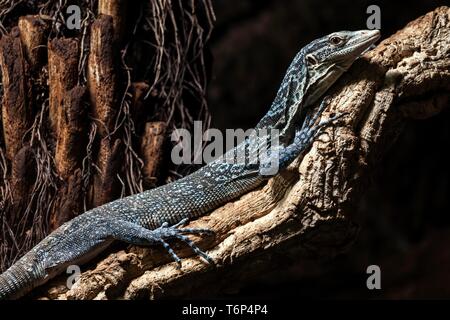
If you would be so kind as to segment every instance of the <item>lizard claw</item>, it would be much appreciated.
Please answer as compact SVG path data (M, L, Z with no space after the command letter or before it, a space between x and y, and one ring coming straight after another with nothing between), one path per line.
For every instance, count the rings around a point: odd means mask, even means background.
M204 228L182 228L184 229L179 229L179 232L183 234L203 234L211 236L215 234L216 233L212 230Z
M214 264L214 261L193 242L184 234L206 234L210 235L214 234L214 231L208 229L200 228L185 228L181 229L178 227L187 225L188 219L182 219L181 221L171 226L166 222L165 222L158 228L154 230L157 234L158 241L160 242L172 257L177 264L179 269L181 266L181 259L177 256L173 250L163 239L172 239L174 238L180 240L188 245L197 255L201 257L205 260L210 264Z
M177 223L172 226L172 228L177 228L187 225L187 224L189 220L188 218L185 218L181 220ZM169 226L168 222L164 222L163 225L168 227Z
M169 226L167 222L163 223L164 227L176 230L176 232L179 232L185 234L200 234L213 235L214 231L209 229L203 228L184 228L180 229L180 227L182 227L188 224L189 220L188 218L185 218L170 227Z
M159 241L168 252L171 256L173 260L177 263L177 269L180 269L182 265L181 260L169 245L169 244L162 239L159 239Z

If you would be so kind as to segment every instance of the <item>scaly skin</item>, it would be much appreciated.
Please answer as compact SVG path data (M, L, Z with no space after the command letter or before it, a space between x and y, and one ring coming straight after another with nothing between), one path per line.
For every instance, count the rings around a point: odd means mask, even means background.
M325 101L317 111L311 110L310 106L321 98L332 84L349 68L351 64L379 38L379 31L362 31L350 32L346 31L334 33L314 41L300 50L290 66L270 110L257 125L256 129L279 129L281 145L273 149L268 161L253 163L242 161L231 162L226 160L234 151L241 152L247 147L251 155L257 153L258 140L247 140L220 158L188 176L169 184L115 201L93 209L64 224L44 239L0 276L0 299L18 298L65 270L68 265L84 263L97 254L115 240L119 240L138 245L163 245L177 262L181 261L164 240L175 238L184 241L198 254L210 262L210 258L192 243L185 235L210 232L203 229L180 229L186 220L201 216L257 187L267 179L266 173L269 161L277 159L280 171L306 150L323 127L337 118L318 124L316 122L326 105ZM276 150L279 157L273 158Z

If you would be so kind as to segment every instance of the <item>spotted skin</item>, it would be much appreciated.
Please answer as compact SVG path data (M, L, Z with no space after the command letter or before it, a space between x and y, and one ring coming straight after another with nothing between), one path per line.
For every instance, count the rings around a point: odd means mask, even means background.
M64 271L68 265L86 263L115 240L119 240L138 245L162 245L178 264L181 261L167 243L168 239L178 239L186 243L199 255L209 262L213 261L185 235L211 233L203 229L186 229L180 228L190 219L201 216L257 187L267 180L267 163L255 156L268 136L262 135L252 139L247 139L222 157L205 166L192 174L167 185L114 201L91 210L62 225L39 243L0 276L0 299L11 299L19 297ZM340 75L348 68L359 55L370 47L379 37L379 31L343 31L329 35L314 41L300 50L291 64L272 105L268 112L256 126L257 130L279 130L279 145L271 147L268 159L272 161L275 153L280 154L277 159L280 171L305 151L323 127L336 119L323 123L316 123L325 106L315 111L311 110L311 105L319 100ZM231 161L237 155L245 155Z

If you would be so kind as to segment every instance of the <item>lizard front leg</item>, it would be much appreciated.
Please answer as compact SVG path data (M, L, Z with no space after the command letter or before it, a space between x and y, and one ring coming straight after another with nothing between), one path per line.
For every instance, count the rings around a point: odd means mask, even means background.
M166 241L170 239L178 239L185 243L198 255L205 259L209 263L214 264L213 260L188 238L185 234L209 234L213 233L211 230L198 228L180 228L188 222L188 219L184 219L176 224L171 226L167 223L164 223L159 227L153 230L146 229L138 224L126 221L118 221L112 226L111 235L114 239L126 242L131 244L143 246L158 245L162 245L167 251L178 265L181 266L181 259L176 254Z
M281 170L285 168L295 159L308 149L312 143L323 131L323 129L340 118L345 115L345 113L334 116L326 120L322 120L317 124L315 124L320 115L321 115L327 104L327 99L325 98L314 115L307 115L301 128L296 131L293 142L287 146L280 145L269 149L266 155L265 155L260 163L259 169L259 173L261 176L270 177L276 174Z

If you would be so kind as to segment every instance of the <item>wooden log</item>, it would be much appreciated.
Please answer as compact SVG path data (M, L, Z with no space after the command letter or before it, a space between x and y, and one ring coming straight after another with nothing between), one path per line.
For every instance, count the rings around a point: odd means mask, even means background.
M146 105L145 96L150 87L147 83L143 82L133 82L130 88L130 92L132 96L131 103L130 111L132 119L134 123L136 134L140 137L143 133L146 121L146 110L148 106Z
M62 187L59 191L57 200L54 206L54 208L50 217L50 225L52 231L57 228L64 223L75 217L79 214L83 212L83 183L81 169L77 168L67 179Z
M47 34L49 26L45 21L41 19L36 15L27 15L19 18L18 26L20 30L20 34L22 43L24 50L25 56L29 64L32 71L38 71L41 66L45 63L46 53L46 46Z
M68 91L75 87L78 81L78 68L79 50L78 41L75 39L65 38L59 39L55 38L48 43L48 62L49 84L49 115L51 127L56 137L58 136L58 124L62 109L62 104L63 98L67 95Z
M2 103L2 118L4 139L7 156L11 161L23 145L23 141L25 134L30 128L32 124L32 109L30 104L31 98L31 87L29 83L29 68L24 56L21 42L19 29L16 26L9 35L4 35L0 41L0 66L2 73L3 94Z
M117 176L123 157L123 152L120 139L112 140L108 138L101 139L97 163L99 171L94 177L93 190L93 207L96 207L113 200L118 197L119 193L120 182Z
M166 130L167 126L165 122L148 122L145 126L145 130L142 137L141 146L141 153L144 163L143 171L144 179L144 183L146 188L150 188L155 187L159 176L159 170L163 153L163 146L165 138Z
M9 210L12 214L11 221L17 221L18 215L27 203L27 200L29 196L36 178L36 169L35 156L30 146L25 146L20 149L13 159L10 182L12 197L13 210Z
M93 115L98 123L98 131L101 137L106 137L114 128L115 118L118 107L116 76L114 65L115 59L113 41L113 22L111 16L100 15L92 25L91 30L90 52L88 62L88 85Z
M114 42L119 45L123 43L123 41L126 31L126 20L128 8L128 1L124 0L99 0L98 6L98 10L99 14L108 15L113 18Z
M81 162L86 153L87 135L87 105L85 100L86 96L86 87L75 86L72 90L68 91L62 102L62 109L58 126L59 130L57 140L55 158L55 163L58 174L65 180L69 178L77 168L81 168Z

